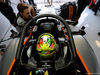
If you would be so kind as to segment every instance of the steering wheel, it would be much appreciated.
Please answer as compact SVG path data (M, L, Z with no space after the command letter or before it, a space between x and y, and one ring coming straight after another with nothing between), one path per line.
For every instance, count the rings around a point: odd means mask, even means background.
M59 16L51 14L41 14L43 15L39 15L34 17L28 22L27 23L23 29L20 39L18 47L16 57L16 59L20 64L21 60L20 61L21 56L20 58L22 51L23 43L25 38L25 34L28 27L28 25L29 27L31 23L41 18L45 17L49 18L48 17L54 18L58 20L65 26L67 30L67 34L69 39L68 39L70 47L72 51L71 50L73 57L71 58L76 58L76 52L74 43L73 38L71 34L71 31L69 26L68 23L66 23L64 19ZM66 35L64 32L64 37Z

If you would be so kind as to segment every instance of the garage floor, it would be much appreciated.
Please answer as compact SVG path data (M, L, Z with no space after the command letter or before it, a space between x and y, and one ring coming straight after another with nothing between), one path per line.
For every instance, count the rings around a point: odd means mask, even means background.
M87 40L93 49L95 53L98 60L100 66L100 35L98 35L98 32L100 32L100 12L97 13L97 16L94 15L94 11L93 13L90 9L89 10L87 6L84 11L82 13L79 19L79 23L75 26L73 26L72 25L71 30L78 30L83 26L87 27L85 29L86 35L83 36L87 39ZM11 29L14 29L16 32L16 30L9 22L0 12L0 40L9 38L11 33L10 32ZM11 6L13 7L15 13L17 13L18 12L16 7L19 2L18 0L14 1L16 0L11 0L11 4L12 2ZM42 8L43 4L44 5L44 1L46 2L48 0L44 0L45 1L42 0L35 0L36 5L37 4L39 5L37 5L39 9ZM59 8L59 2L61 4L62 1L63 3L67 0L53 0L54 3L52 4L56 7L54 8ZM4 43L0 43L2 44L6 44L6 47L10 42L10 40ZM0 54L0 60L2 56ZM40 4L41 2L42 4Z

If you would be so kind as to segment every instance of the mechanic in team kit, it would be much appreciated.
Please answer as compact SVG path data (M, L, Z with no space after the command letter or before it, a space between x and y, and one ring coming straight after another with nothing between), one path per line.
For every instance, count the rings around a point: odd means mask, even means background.
M35 12L33 7L30 5L30 6L24 3L19 3L17 6L18 11L19 11L17 15L17 17L15 21L15 25L16 29L19 33L21 33L23 28L28 21L33 17L35 16Z

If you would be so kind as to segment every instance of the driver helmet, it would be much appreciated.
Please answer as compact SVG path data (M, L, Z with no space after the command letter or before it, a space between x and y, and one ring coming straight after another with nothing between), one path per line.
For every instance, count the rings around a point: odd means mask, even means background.
M40 35L37 42L36 48L38 53L41 57L48 58L54 55L54 54L56 50L56 42L53 35L49 33L44 33Z

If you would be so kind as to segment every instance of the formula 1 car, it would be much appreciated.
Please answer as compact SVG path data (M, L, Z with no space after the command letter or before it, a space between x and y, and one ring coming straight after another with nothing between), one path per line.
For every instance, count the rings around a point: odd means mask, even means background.
M0 63L0 75L62 75L89 75L98 73L99 67L95 54L91 47L87 41L83 36L79 35L73 35L67 22L66 22L60 17L56 15L50 14L40 14L42 15L38 15L31 19L25 26L20 37L21 38L14 38L7 48L6 47L6 51ZM30 32L29 34L25 34L27 33L27 28L29 28ZM48 40L43 41L39 40L39 38L46 39ZM47 44L51 44L49 46L45 45L43 46L44 43ZM43 38L44 34L47 37ZM49 48L47 49L46 46ZM51 41L49 40L52 39ZM52 38L53 36L53 40ZM48 38L50 39L47 39ZM57 46L54 46L55 45ZM40 50L41 49L43 50Z

